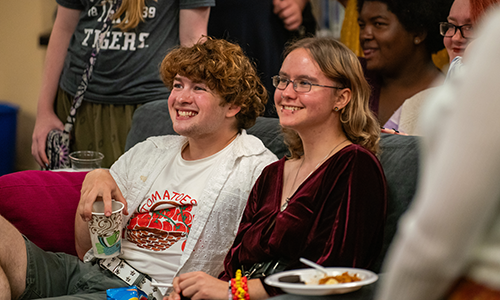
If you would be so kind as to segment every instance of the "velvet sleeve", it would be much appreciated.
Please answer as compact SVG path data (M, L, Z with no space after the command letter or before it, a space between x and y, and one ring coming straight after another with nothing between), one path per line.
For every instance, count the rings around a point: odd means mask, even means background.
M358 150L345 157L345 167L340 163L336 165L330 165L325 172L318 194L324 200L319 208L318 215L312 227L313 235L308 236L307 246L303 251L302 256L311 259L324 266L370 268L378 256L382 247L386 208L386 184L382 169L377 159L366 151Z
M300 234L300 227L301 214L295 213L293 208L289 211L295 219L295 224L276 224L277 227L298 228L291 235L295 234L295 238L286 239L280 246L285 249L289 249L290 260L294 262L287 269L294 269L306 267L297 260L304 257L321 265L331 267L352 267L369 269L379 255L382 247L386 208L386 184L382 169L377 159L366 151L352 151L338 160L330 163L326 169L320 185L314 194L313 198L317 205L308 206L316 216L310 228L303 226L310 234ZM283 292L281 290L268 286L263 283L268 295L276 295ZM302 213L306 210L306 205L296 210Z
M297 260L302 256L325 266L336 267L347 267L370 268L380 252L382 245L386 206L386 191L385 178L380 164L376 158L366 150L358 146L353 146L333 158L299 187L301 189L294 194L287 209L275 216L276 221L271 233L267 235L263 234L261 238L264 242L253 241L253 253L247 255L257 256L262 251L268 253L271 258L277 257L284 258L293 262L288 269L306 267ZM262 232L263 228L258 231L251 231L255 235ZM254 237L246 237L248 241Z

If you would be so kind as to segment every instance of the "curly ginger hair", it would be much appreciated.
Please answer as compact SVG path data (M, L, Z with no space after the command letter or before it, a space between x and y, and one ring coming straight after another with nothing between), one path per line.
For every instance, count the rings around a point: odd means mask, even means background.
M204 82L209 89L217 93L222 99L221 105L229 104L238 105L241 109L236 116L238 129L247 129L254 125L257 117L263 113L268 97L266 89L259 79L255 67L239 46L224 40L205 37L191 47L179 46L168 53L161 64L160 71L163 81L168 88L172 89L175 76L180 75L186 77L195 82Z

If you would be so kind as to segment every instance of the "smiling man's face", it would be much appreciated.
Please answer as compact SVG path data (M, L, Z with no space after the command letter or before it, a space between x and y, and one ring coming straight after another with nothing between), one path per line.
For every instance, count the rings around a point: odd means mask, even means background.
M227 126L227 115L230 105L226 104L221 106L222 100L220 96L214 91L210 90L205 83L195 82L184 76L177 75L174 80L172 90L168 100L169 111L174 130L179 134L190 138L205 137L218 133L222 126Z

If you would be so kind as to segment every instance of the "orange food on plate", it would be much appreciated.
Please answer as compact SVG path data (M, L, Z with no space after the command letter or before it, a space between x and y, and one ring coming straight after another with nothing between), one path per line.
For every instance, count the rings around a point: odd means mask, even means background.
M361 281L357 274L351 275L348 274L348 272L344 272L343 274L335 276L327 276L323 278L321 278L318 282L318 284L322 285L327 284L332 284L347 283L352 282Z

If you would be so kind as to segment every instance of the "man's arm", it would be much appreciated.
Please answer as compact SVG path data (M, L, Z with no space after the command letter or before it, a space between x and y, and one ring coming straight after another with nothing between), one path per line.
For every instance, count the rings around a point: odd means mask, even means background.
M82 260L85 254L91 247L91 240L89 231L88 226L88 222L83 220L77 212L75 219L75 246L78 257Z
M57 15L50 38L46 55L45 64L41 89L38 101L38 106L35 126L32 136L32 155L40 166L44 167L48 162L45 152L47 134L53 129L58 129L62 130L64 126L54 112L54 101L58 87L59 80L62 71L70 40L78 23L80 10L69 9L59 5L57 11Z
M202 35L207 35L207 29L210 11L210 7L199 7L201 8L189 9L180 9L179 26L179 30L180 44L183 46L191 46L195 44L200 39Z
M112 211L111 206L111 199L124 203L123 213L128 215L127 203L111 174L108 169L97 169L87 174L82 185L81 196L75 218L75 246L79 258L82 259L85 254L91 247L91 243L90 234L88 228L88 222L92 216L92 206L95 201L104 201L105 205L105 215L110 216Z

